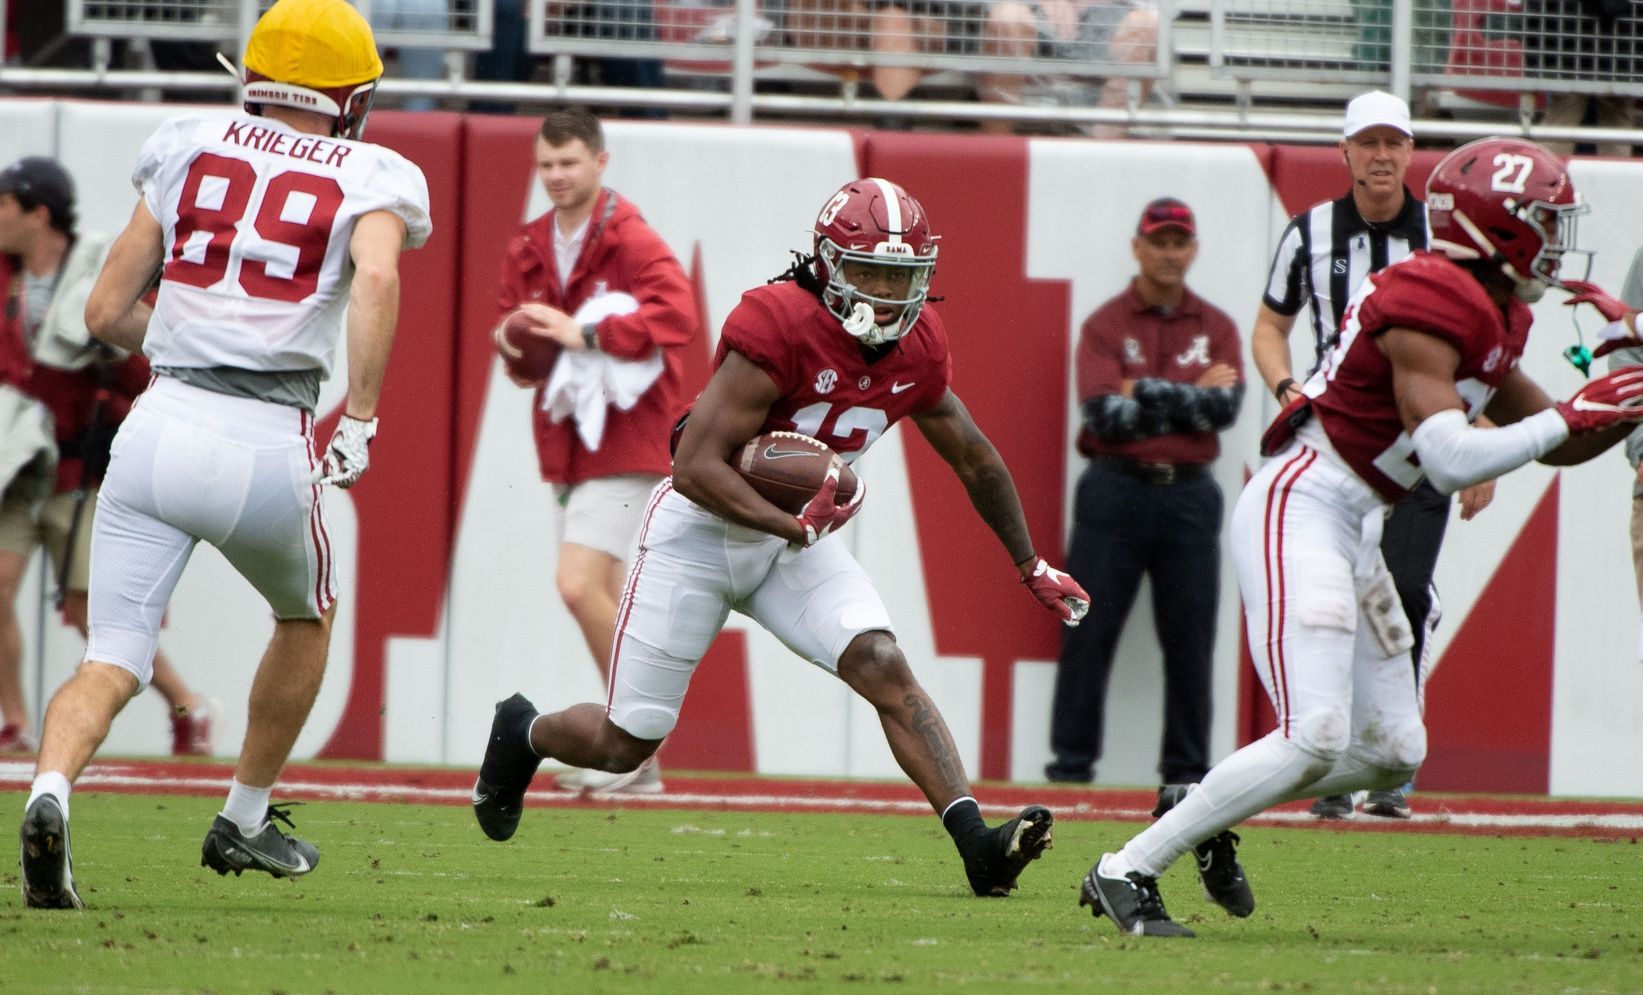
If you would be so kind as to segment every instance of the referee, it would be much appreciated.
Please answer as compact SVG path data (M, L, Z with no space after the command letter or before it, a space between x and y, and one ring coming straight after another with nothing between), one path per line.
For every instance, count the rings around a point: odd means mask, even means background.
M1349 101L1340 149L1352 180L1347 195L1318 204L1291 219L1277 250L1250 340L1256 368L1281 405L1292 401L1301 391L1292 369L1289 336L1298 316L1306 309L1314 346L1313 371L1336 340L1345 307L1364 277L1427 247L1426 207L1403 184L1414 146L1409 110L1402 98L1373 90ZM1427 639L1440 614L1431 581L1450 512L1448 499L1425 481L1394 507L1385 523L1381 547L1416 640L1411 654L1417 685L1422 688ZM1402 790L1371 792L1365 800L1365 813L1404 819L1411 814ZM1494 483L1489 482L1461 491L1461 518L1468 520L1492 500ZM1320 818L1348 818L1354 813L1353 799L1345 795L1318 799L1311 811Z

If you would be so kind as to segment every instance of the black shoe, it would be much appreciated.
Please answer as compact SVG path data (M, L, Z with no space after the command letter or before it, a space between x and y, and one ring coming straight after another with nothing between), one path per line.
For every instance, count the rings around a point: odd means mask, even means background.
M1331 820L1352 818L1355 813L1353 799L1350 794L1342 794L1319 797L1313 804L1309 810L1311 814L1320 819Z
M530 701L517 693L497 705L486 750L471 798L476 819L486 835L493 840L504 841L514 835L522 814L524 796L541 760L529 744L529 729L538 713Z
M1022 870L1052 845L1053 816L1049 809L1035 805L1026 808L1016 817L1001 826L990 828L982 844L982 853L964 857L966 875L975 894L982 897L1006 897L1017 888L1017 880Z
M1367 793L1363 808L1364 814L1393 819L1410 819L1412 814L1404 792L1400 789L1382 791L1371 791Z
M1255 903L1252 892L1236 854L1236 844L1241 841L1238 835L1228 830L1224 830L1194 848L1199 876L1207 899L1213 902L1235 917L1247 917L1254 911Z
M1046 780L1057 783L1078 783L1087 784L1093 782L1094 774L1093 768L1087 765L1080 766L1076 765L1066 766L1056 763L1050 763L1044 768L1044 772Z
M231 871L237 876L248 870L267 872L275 878L298 878L316 868L319 858L316 848L308 842L281 832L273 823L276 819L294 828L287 812L289 804L278 806L270 805L265 820L257 833L247 836L236 823L220 814L216 816L203 842L201 864L224 876Z
M1193 786L1192 784L1167 784L1159 786L1155 807L1151 814L1154 819L1161 817L1178 804Z
M20 877L26 908L83 909L84 905L74 885L67 818L55 796L43 794L28 806L20 831Z
M1138 936L1171 937L1195 937L1191 930L1173 921L1166 911L1157 887L1156 879L1132 872L1120 878L1102 875L1099 860L1082 880L1079 906L1089 906L1095 916L1108 915L1123 933ZM1101 861L1112 855L1104 854Z

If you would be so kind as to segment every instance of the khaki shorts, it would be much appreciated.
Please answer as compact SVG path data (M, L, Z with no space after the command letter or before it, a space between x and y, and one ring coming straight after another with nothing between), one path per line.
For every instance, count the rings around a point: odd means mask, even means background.
M8 496L0 505L0 550L27 557L38 547L44 547L51 562L51 580L54 584L61 571L76 500L72 492L54 494L39 506ZM96 490L92 489L84 500L66 584L68 590L86 591L89 585L92 524L96 502Z
M624 563L631 562L631 555L652 492L663 477L647 474L626 474L588 480L576 485L554 485L554 494L561 507L558 523L560 543L573 543L603 552Z

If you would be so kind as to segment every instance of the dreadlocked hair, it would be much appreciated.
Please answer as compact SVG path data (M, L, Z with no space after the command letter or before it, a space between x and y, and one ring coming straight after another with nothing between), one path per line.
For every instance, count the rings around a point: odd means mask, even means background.
M822 297L825 285L815 271L816 256L812 254L805 254L795 250L789 250L794 259L792 265L782 273L768 280L767 285L781 282L792 281L818 298Z

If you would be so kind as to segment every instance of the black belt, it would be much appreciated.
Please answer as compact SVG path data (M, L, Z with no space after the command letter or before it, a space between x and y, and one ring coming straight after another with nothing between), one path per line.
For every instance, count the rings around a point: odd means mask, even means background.
M1098 455L1091 458L1092 464L1120 472L1152 485L1169 485L1203 478L1209 475L1209 467L1205 464L1144 462L1116 456Z

